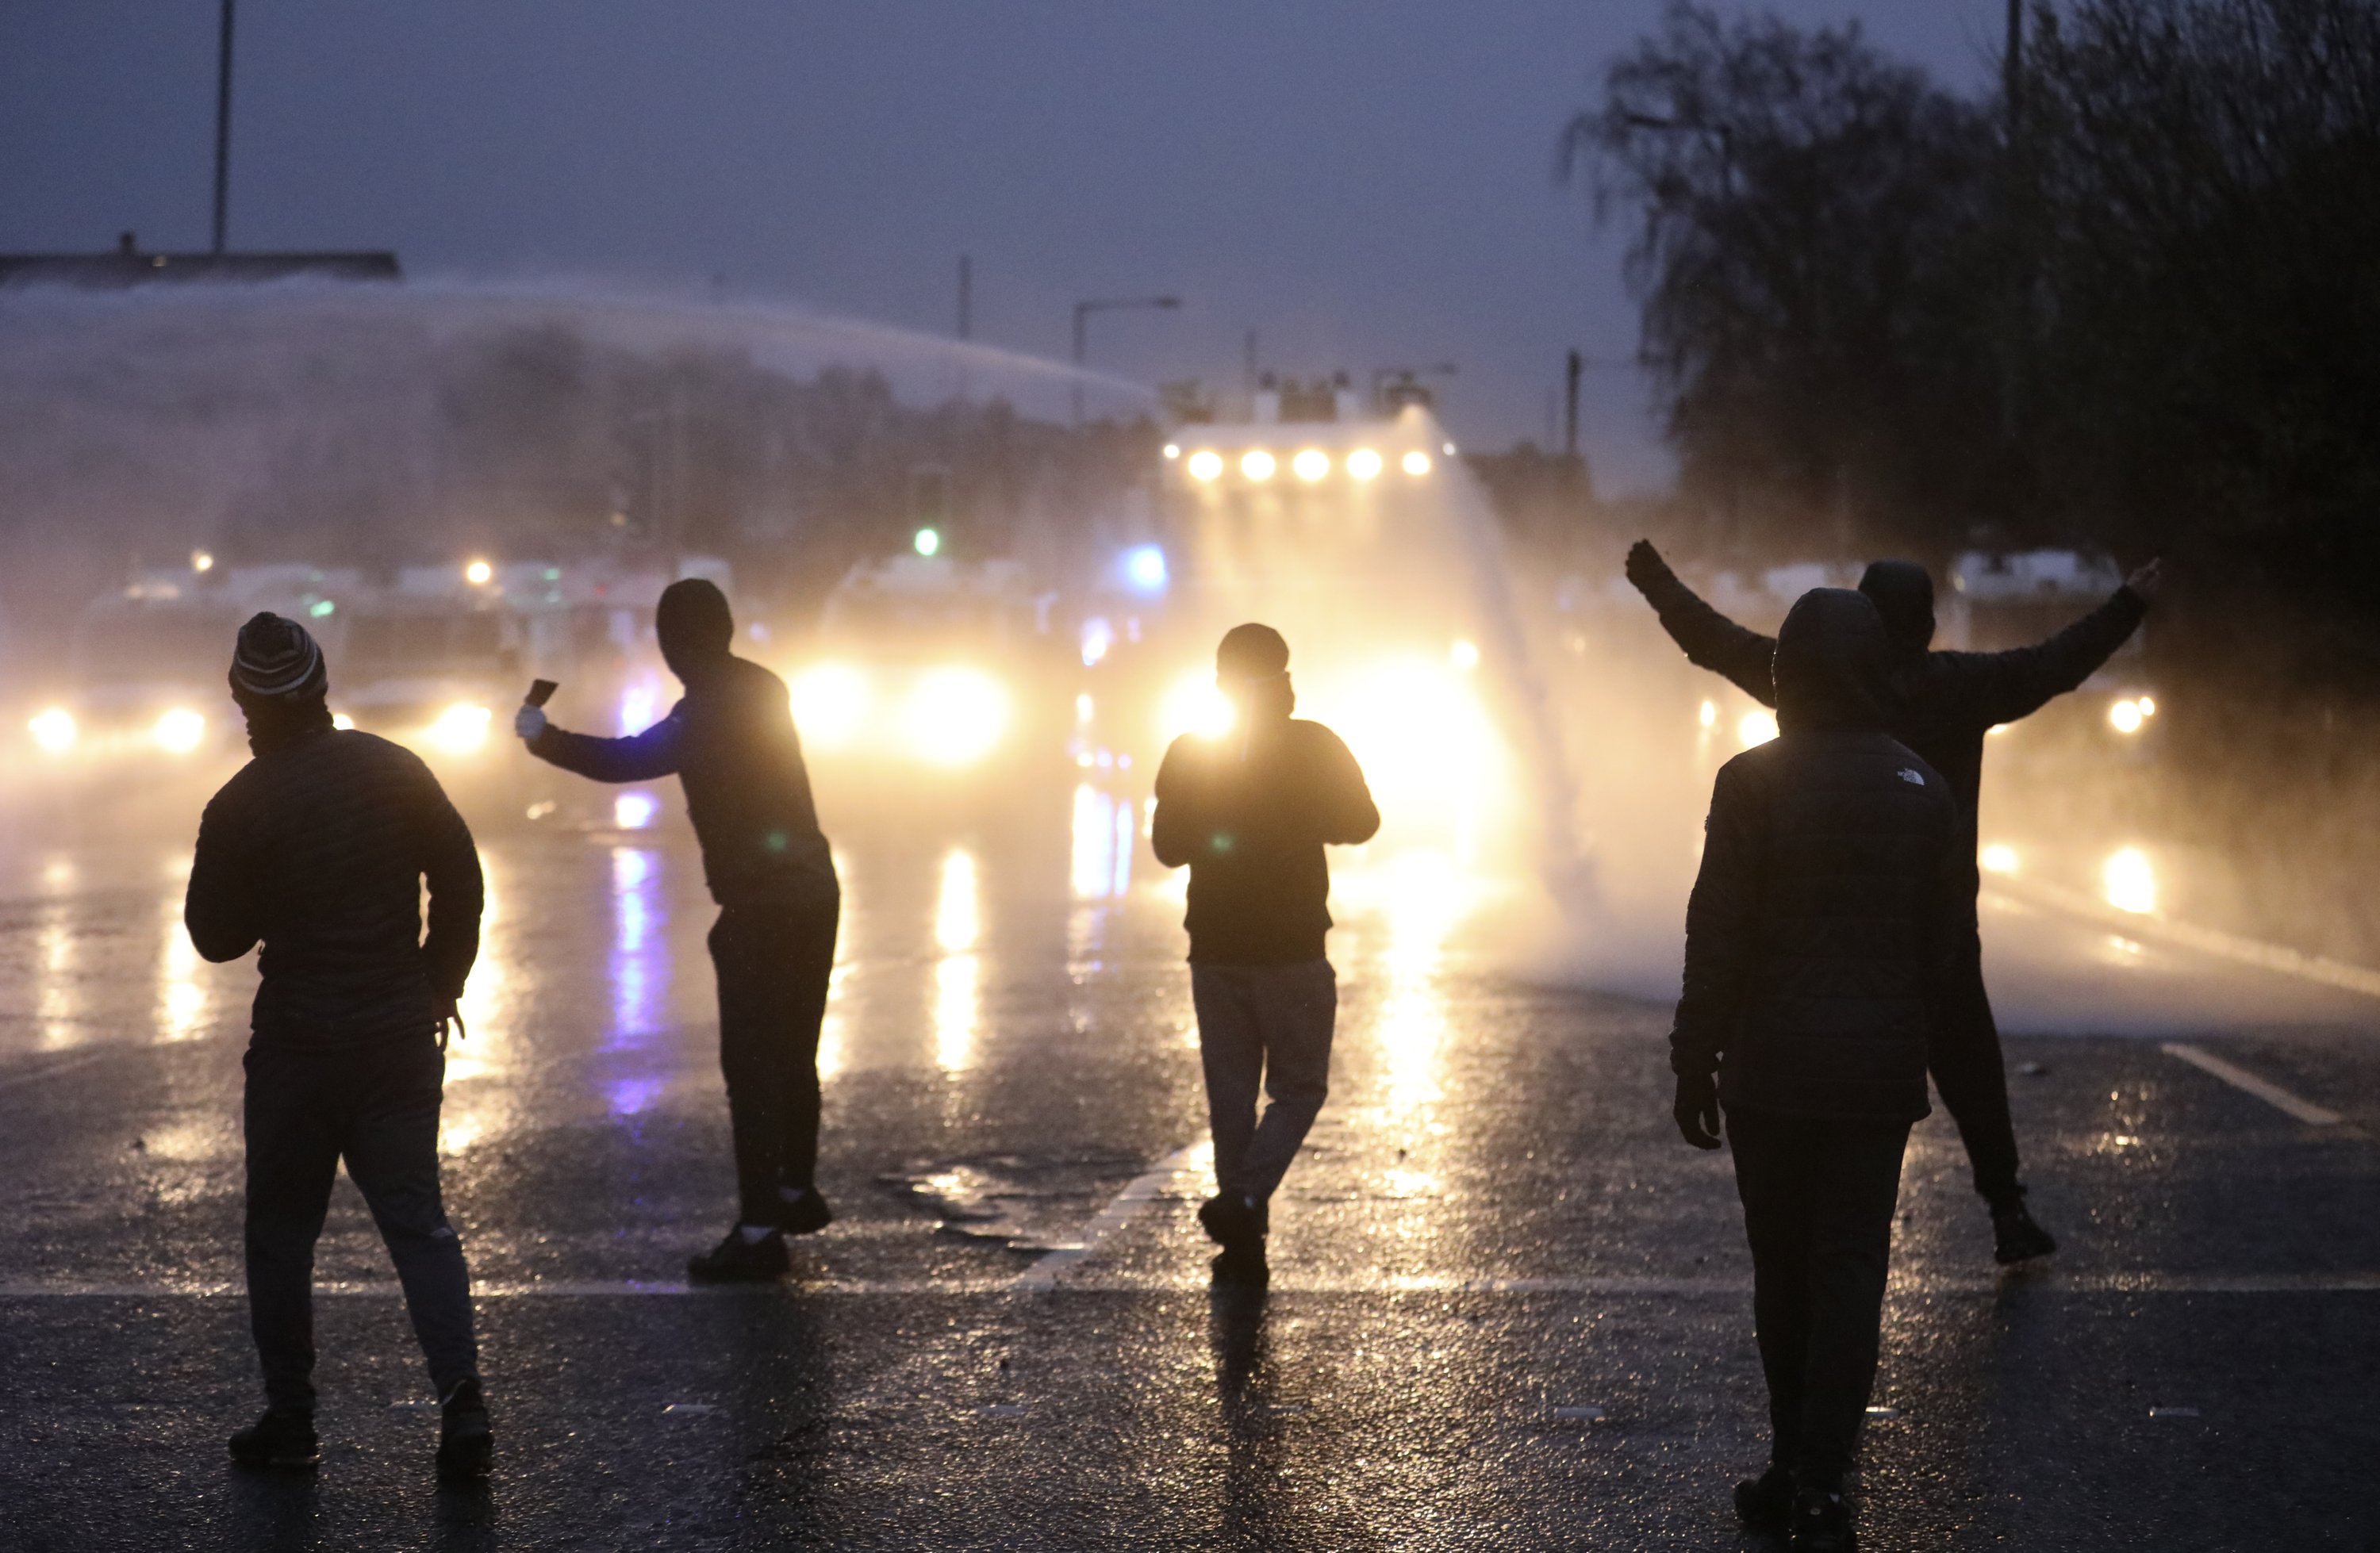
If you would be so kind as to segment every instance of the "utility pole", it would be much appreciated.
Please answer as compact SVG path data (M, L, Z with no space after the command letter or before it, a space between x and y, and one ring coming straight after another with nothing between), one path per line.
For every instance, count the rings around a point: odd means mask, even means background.
M971 304L972 297L971 257L963 253L958 261L957 293L957 338L963 341L971 339Z
M2006 37L2003 65L2003 83L2006 140L2012 149L2016 144L2020 128L2022 78L2022 0L2006 0Z
M226 251L227 211L235 18L235 0L221 0L218 83L212 212L212 253L220 255Z
M1574 461L1578 455L1578 426L1581 383L1585 363L1582 354L1575 348L1567 353L1565 368L1565 400L1563 443L1564 459Z

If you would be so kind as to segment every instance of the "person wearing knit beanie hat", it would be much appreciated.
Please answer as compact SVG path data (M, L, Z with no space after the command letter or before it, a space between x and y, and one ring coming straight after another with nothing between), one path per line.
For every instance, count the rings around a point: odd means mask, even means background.
M327 707L324 653L301 624L262 612L240 627L227 679L255 756L211 799L200 820L183 913L193 948L212 964L260 952L241 1103L246 1192L243 1233L250 1323L264 1382L267 1412L228 1441L236 1463L302 1469L317 1464L312 1288L315 1250L341 1162L366 1201L393 1260L442 1412L438 1470L450 1475L484 1476L492 1460L493 1437L480 1379L468 1262L440 1195L438 1143L445 1047L478 948L485 890L472 834L425 762L405 747L365 732L336 732Z
M243 705L257 700L297 700L322 695L327 692L327 673L323 657L312 636L299 623L265 611L251 617L239 630L235 656L228 676L233 694Z

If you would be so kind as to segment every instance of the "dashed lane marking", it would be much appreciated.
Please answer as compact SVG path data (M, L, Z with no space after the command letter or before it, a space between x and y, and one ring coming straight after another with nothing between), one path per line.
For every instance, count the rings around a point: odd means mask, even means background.
M2343 1119L2340 1114L2309 1101L2199 1047L2182 1042L2163 1042L2160 1049L2192 1065L2310 1125L2325 1126L2338 1124Z
M1027 1285L1017 1280L844 1280L698 1288L681 1282L615 1280L490 1282L474 1286L474 1296L483 1301L594 1298L800 1296L842 1297L1003 1297L1024 1292L1059 1292L1106 1294L1194 1294L1208 1289L1208 1280L1184 1268L1179 1276L1083 1277L1052 1285ZM1666 1279L1614 1277L1493 1278L1419 1277L1353 1280L1276 1275L1269 1287L1274 1294L1358 1296L1546 1294L1626 1298L1749 1297L1749 1278ZM2037 1294L2236 1295L2380 1293L2380 1271L2209 1275L2139 1271L2070 1276L2040 1273L2025 1280ZM89 1300L233 1300L244 1298L243 1286L230 1283L131 1284L0 1283L0 1302ZM1895 1293L1998 1294L2004 1280L1992 1275L1937 1276L1903 1273L1891 1280ZM317 1285L315 1294L327 1298L401 1299L401 1286L393 1280Z
M1023 1292L1046 1292L1055 1287L1059 1278L1094 1254L1104 1242L1139 1216L1150 1203L1173 1189L1179 1178L1200 1168L1211 1153L1211 1144L1201 1141L1173 1151L1132 1182L1084 1226L1075 1242L1049 1251L1014 1280L1014 1288Z

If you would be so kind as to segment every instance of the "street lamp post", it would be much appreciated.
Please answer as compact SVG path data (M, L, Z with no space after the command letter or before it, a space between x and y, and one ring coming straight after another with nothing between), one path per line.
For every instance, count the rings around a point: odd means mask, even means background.
M1181 307L1180 297L1172 296L1151 297L1099 299L1077 302L1073 309L1073 339L1072 358L1077 371L1072 393L1072 422L1078 427L1083 423L1085 407L1081 370L1086 361L1087 340L1087 321L1091 314L1101 311L1147 309L1172 310Z
M222 0L220 10L218 85L212 209L212 252L220 256L226 251L233 53L235 20L235 0Z

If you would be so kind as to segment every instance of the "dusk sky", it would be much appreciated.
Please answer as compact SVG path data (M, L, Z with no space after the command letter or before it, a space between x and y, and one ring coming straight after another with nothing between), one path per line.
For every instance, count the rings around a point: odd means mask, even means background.
M1258 330L1262 363L1289 373L1453 360L1442 408L1455 434L1489 446L1539 436L1565 348L1623 358L1635 344L1635 311L1620 274L1624 227L1596 232L1585 191L1553 180L1554 147L1566 116L1591 101L1601 65L1658 20L1659 0L1539 0L999 4L602 0L246 0L240 5L231 236L235 248L394 248L414 275L589 279L674 293L709 286L941 334L953 327L956 258L973 255L978 339L1062 358L1074 300L1178 292L1184 310L1095 320L1093 364L1139 380L1238 379L1245 332ZM208 233L217 7L213 0L0 0L0 251L94 249L136 228L145 248L203 248ZM1873 40L1963 86L1985 78L2002 12L1999 0L1791 0L1773 8L1801 22L1860 17ZM1584 436L1607 490L1657 485L1668 468L1636 375L1609 368L1589 373Z

